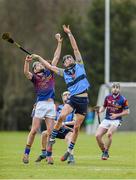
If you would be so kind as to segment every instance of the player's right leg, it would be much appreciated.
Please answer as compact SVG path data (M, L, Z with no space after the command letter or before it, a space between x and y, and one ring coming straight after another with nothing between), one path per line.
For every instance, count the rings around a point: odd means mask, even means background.
M48 117L46 117L46 121L45 119L47 130L47 135L46 144L46 148L47 150L47 143L49 140L49 138L54 126L54 123L55 115L52 114L55 114L51 112L53 111L51 111L48 115ZM52 150L51 148L49 153L49 148L47 152L46 150L46 158L48 164L51 164L55 163L53 161L52 154ZM56 114L56 111L55 113Z
M78 114L76 114L76 120L74 125L73 132L72 134L70 143L66 152L61 158L61 161L66 161L70 156L74 148L74 146L75 144L79 133L80 127L84 119L84 115Z
M105 150L105 146L104 142L102 138L103 136L107 131L108 130L104 128L99 126L96 132L95 136L100 149L103 151Z
M38 157L35 162L40 162L44 159L46 158L46 148L48 136L48 134L47 130L45 131L43 131L41 137L41 153Z
M73 109L69 104L65 104L62 110L58 120L57 121L57 122L54 127L53 131L52 131L50 139L49 137L48 147L48 151L51 147L52 149L52 147L55 142L55 140L57 136L59 130L62 125L62 123L65 119L67 115L71 113L73 110Z
M29 156L32 144L33 144L34 140L36 134L38 129L39 129L40 125L40 119L35 117L33 117L32 125L31 130L28 135L27 140L27 141L24 153L23 159L23 163L27 164L28 162L29 164Z
M75 164L74 152L73 154L74 151L72 150L67 162L69 164ZM66 134L65 139L68 145L68 147L70 143L72 138L72 132L68 132L68 134Z
M103 138L103 135L108 131L108 127L105 125L105 121L102 121L102 122L99 126L96 132L95 137L96 135L96 140L100 149L101 149L102 153L101 159L104 160L106 160L108 157L108 153L107 148L102 138Z

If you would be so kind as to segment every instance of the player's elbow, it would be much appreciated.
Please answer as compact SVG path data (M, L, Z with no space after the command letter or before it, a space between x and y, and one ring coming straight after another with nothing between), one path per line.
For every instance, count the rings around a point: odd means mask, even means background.
M30 72L24 72L25 77L30 80L32 79L32 76L28 73Z
M28 74L28 73L25 69L24 71L24 74L27 78Z
M74 53L79 53L79 51L77 47L74 47L76 48L72 48L74 49Z

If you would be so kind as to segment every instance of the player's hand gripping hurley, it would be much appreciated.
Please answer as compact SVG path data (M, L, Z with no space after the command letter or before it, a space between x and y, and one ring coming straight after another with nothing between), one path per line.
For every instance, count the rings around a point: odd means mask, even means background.
M101 123L100 119L100 115L99 112L100 106L94 106L93 109L97 114L98 120L99 125Z

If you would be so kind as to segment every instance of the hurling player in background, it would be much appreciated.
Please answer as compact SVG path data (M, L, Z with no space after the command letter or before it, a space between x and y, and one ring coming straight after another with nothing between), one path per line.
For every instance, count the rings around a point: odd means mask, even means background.
M122 118L122 116L128 115L129 113L129 111L128 102L126 98L120 94L120 84L118 83L113 83L111 89L111 94L105 97L104 103L102 107L100 107L99 112L100 113L104 112L106 109L106 114L104 119L99 126L96 133L96 139L99 146L102 152L101 160L107 160L109 157L109 150L112 142L112 138L113 134L121 124ZM107 137L104 142L103 137L106 133Z

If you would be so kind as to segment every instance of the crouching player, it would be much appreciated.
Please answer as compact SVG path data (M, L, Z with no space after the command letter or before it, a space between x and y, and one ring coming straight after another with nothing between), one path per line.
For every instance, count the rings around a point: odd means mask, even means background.
M99 110L99 113L104 112L106 108L106 116L99 126L96 133L96 139L99 146L102 151L102 155L101 159L103 160L107 160L109 157L109 149L111 145L112 141L112 136L113 134L121 124L122 118L122 116L130 114L129 113L128 102L126 98L120 94L120 84L118 83L113 83L111 89L111 94L105 97L104 104ZM107 139L104 139L108 141L104 142L102 138L103 138L104 134L107 134Z
M56 138L61 139L65 139L68 145L70 144L71 140L72 133L73 131L73 127L75 122L74 117L74 112L73 112L68 115L67 115L65 120L62 124L62 127L60 128ZM48 134L47 130L42 132L41 140L42 150L42 154L37 158L36 162L40 162L41 160L46 159L46 147L48 138ZM65 91L64 93L63 91L62 98L63 104L58 106L57 111L57 113L56 122L58 118L64 105L68 99L69 95L70 95L69 91ZM68 160L68 164L74 164L75 162L73 154L73 150L71 154L72 155L70 155ZM51 158L50 161L49 160L48 164L53 164L53 160Z

